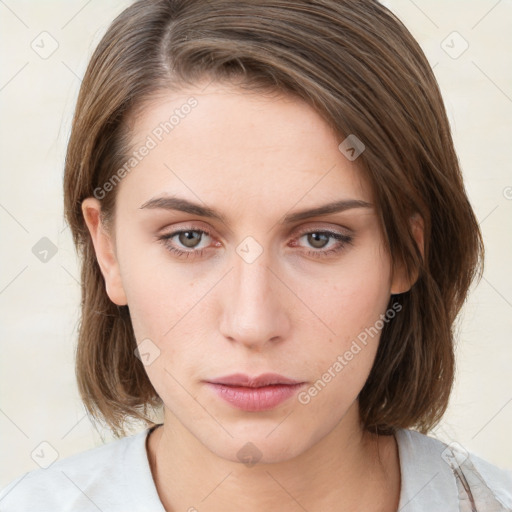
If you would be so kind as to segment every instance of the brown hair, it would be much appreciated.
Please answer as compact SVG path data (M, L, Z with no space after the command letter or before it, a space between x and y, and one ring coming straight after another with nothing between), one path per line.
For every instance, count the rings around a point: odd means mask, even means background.
M447 406L454 375L453 325L471 283L483 265L483 245L478 223L467 198L438 84L421 49L405 26L389 11L375 0L164 0L138 0L115 19L92 56L81 87L67 151L64 183L65 213L82 260L82 312L77 350L76 367L79 389L87 409L94 418L106 421L117 436L125 434L125 419L135 417L151 424L147 409L162 404L134 351L136 343L127 306L118 307L109 300L81 209L81 202L108 181L128 158L129 118L157 93L205 78L230 81L251 89L268 89L296 95L312 106L340 136L340 141L354 133L366 146L358 161L372 188L383 233L394 262L402 262L410 276L418 276L410 291L390 297L390 306L398 301L403 309L383 329L374 366L359 397L362 424L367 430L387 435L399 428L415 428L425 434L439 421ZM412 236L410 218L416 212L424 223L424 254L423 258ZM102 199L102 215L111 218L115 202L115 188Z

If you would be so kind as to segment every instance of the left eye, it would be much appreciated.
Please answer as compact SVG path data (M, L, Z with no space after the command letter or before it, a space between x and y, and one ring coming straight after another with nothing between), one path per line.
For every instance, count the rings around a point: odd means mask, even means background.
M341 234L339 237L337 233L325 232L321 232L317 231L315 232L310 232L302 235L300 238L307 237L307 242L313 247L317 249L324 249L330 240L337 239L341 239Z
M307 242L310 246L315 248L315 250L306 251L308 255L315 257L322 257L341 252L346 246L352 243L353 237L338 232L326 231L318 231L303 232L298 239L306 237ZM329 248L328 245L330 240L335 241Z

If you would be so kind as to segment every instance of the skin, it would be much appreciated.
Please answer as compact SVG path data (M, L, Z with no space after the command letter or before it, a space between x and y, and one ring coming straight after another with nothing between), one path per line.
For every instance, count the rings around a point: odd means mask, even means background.
M337 149L343 138L334 133L313 109L294 97L247 92L230 85L214 83L165 94L151 101L131 123L133 148L140 147L154 128L193 94L199 104L118 184L114 225L109 229L100 220L101 201L91 197L83 202L83 212L111 300L118 305L128 305L137 342L149 338L161 353L145 370L165 405L163 426L155 430L147 441L148 456L157 489L166 511L197 510L220 511L305 510L397 511L400 489L400 469L395 437L372 436L361 429L357 397L368 376L378 347L378 334L305 406L295 396L268 412L243 412L220 400L202 381L234 373L258 374L273 372L313 385L349 347L355 338L384 314L391 294L408 290L412 284L388 255L373 206L313 217L284 226L281 219L287 214L343 199L358 199L374 205L371 192L356 161L351 162ZM178 211L140 207L150 199L168 194L187 199L221 212L225 222ZM250 264L235 251L248 235L263 249L261 255ZM261 460L249 468L236 454L249 441L261 452ZM328 230L353 237L339 252L318 256L322 252L340 245L336 238L308 235ZM158 237L181 229L210 231L190 241L178 234L164 244ZM206 249L201 256L177 257L168 246L195 251L194 245ZM418 243L422 243L421 232L416 230Z

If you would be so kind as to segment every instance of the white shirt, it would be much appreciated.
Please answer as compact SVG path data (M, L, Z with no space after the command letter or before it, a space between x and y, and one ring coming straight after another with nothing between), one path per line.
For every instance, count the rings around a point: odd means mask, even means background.
M149 428L139 433L52 463L51 467L31 471L13 481L0 492L0 512L165 512L157 492L150 468L146 447ZM449 446L435 439L410 430L399 430L396 434L399 453L401 477L401 491L398 511L403 512L495 512L512 511L512 472L502 470L473 455L459 452L456 447ZM202 510L200 504L190 503L190 510ZM466 489L470 489L474 505L473 509Z

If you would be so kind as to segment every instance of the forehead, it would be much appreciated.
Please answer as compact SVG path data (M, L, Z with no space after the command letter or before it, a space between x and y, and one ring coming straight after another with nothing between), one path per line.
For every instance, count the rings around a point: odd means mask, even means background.
M330 201L348 198L371 201L370 192L358 163L347 159L338 147L345 138L335 133L313 108L296 97L275 93L270 95L246 91L229 85L210 84L206 88L192 87L175 92L161 93L146 104L130 121L131 147L127 157L132 163L121 183L119 194L141 204L152 196L163 193L176 194L215 202L224 200L228 209L230 203L244 203L246 207L267 208L278 203L289 209L297 200L304 206L322 201Z

